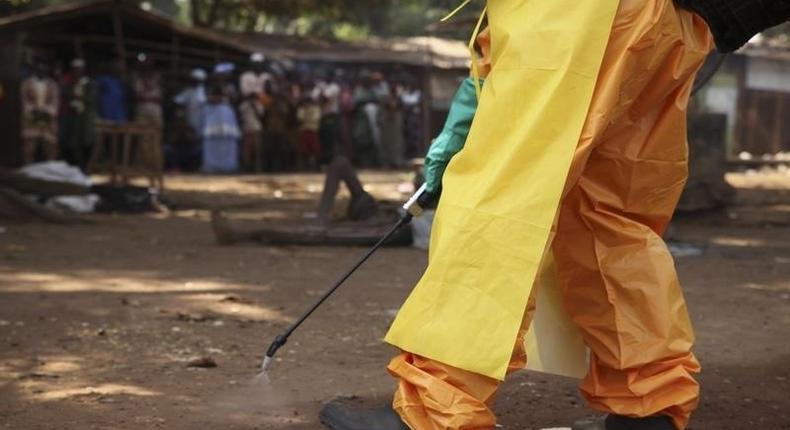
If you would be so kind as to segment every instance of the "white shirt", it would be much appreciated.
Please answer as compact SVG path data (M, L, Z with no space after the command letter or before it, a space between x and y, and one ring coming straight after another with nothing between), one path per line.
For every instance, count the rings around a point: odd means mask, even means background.
M326 107L326 111L333 114L340 113L340 100L341 88L339 84L331 82L324 85L322 93L323 97L327 99Z
M58 96L59 96L57 86L53 80L49 78L42 78L35 76L31 76L24 81L22 85L22 97L23 111L27 113L35 111L42 111L54 116L56 115L59 103Z
M271 81L272 78L270 74L263 72L258 74L253 71L247 71L240 76L240 90L243 97L246 97L250 95L259 95L263 93L267 82Z
M241 120L242 130L245 132L260 132L262 129L261 119L264 114L264 107L257 101L246 100L240 104L239 109Z

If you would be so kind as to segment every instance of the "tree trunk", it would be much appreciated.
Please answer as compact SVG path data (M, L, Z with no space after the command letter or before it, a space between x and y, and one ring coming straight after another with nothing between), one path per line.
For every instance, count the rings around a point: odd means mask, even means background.
M220 6L222 5L223 1L221 0L212 0L209 12L205 22L205 26L212 28L216 27L219 17Z
M200 12L202 7L202 2L199 0L190 0L190 12L192 24L197 27L203 27L204 25L203 21L202 21Z

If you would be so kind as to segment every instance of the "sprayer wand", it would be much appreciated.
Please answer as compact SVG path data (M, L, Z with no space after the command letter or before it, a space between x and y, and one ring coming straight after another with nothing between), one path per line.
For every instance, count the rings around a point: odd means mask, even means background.
M329 289L296 321L284 332L276 337L267 350L262 362L261 369L261 373L265 374L268 371L272 364L274 356L279 349L286 344L291 334L308 318L361 266L402 227L410 223L413 218L422 214L424 207L431 203L433 199L433 195L426 191L426 186L423 184L411 198L402 206L399 219L391 229L349 270Z

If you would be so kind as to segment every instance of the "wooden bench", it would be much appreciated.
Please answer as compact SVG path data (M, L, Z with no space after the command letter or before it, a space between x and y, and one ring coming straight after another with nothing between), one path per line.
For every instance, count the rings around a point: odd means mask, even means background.
M164 164L161 139L162 129L153 125L131 122L122 123L97 119L96 126L97 138L87 168L88 173L108 173L112 184L118 183L119 177L122 184L127 184L133 177L145 177L149 179L151 187L157 188L160 192L164 190L163 170Z

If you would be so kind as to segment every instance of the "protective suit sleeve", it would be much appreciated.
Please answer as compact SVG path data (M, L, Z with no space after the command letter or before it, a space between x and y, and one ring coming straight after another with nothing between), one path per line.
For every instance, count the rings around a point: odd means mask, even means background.
M426 155L424 173L427 192L435 194L440 190L442 177L447 166L452 157L462 149L466 141L477 106L477 97L473 77L464 80L459 87L451 104L447 118L442 131L433 141Z

